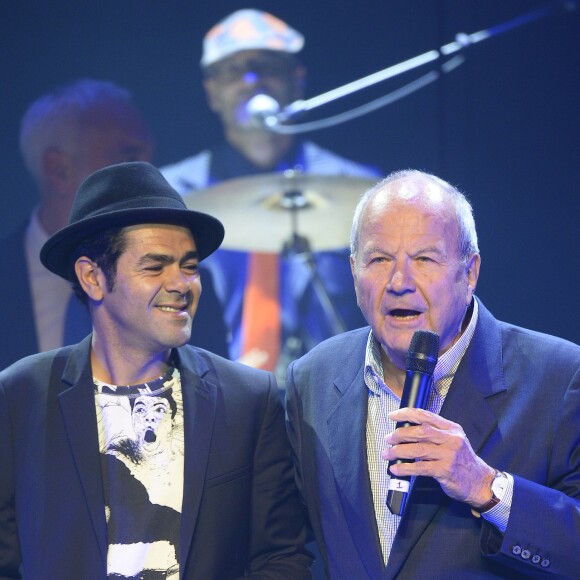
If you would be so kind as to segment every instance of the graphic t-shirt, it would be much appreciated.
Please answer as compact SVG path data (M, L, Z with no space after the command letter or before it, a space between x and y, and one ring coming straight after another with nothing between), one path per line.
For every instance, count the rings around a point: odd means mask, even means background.
M180 376L177 369L171 368L166 375L148 383L130 386L109 385L93 378L105 499L108 544L107 567L108 578L138 579L179 578L179 527L183 493L184 435L183 426L183 409Z

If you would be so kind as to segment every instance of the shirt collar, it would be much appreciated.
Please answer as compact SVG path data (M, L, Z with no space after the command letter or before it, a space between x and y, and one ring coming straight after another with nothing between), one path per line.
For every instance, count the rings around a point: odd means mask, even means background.
M457 368L458 364L466 350L473 336L477 322L478 316L478 305L477 300L473 299L472 302L465 315L470 317L469 323L452 347L439 357L434 372L434 382L436 385L438 381L448 375L452 370Z

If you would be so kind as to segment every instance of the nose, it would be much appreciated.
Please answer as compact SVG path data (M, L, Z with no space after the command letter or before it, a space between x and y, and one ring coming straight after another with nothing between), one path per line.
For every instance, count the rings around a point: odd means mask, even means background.
M243 82L247 85L254 85L259 83L261 79L258 73L254 71L250 70L244 74L242 78Z
M396 262L395 267L391 274L386 288L388 292L398 295L400 295L415 291L415 286L414 279L410 271L409 266L406 259L401 259Z
M191 291L192 277L191 275L186 273L178 266L168 269L167 277L165 285L168 292L177 292L182 295L186 295Z
M260 70L253 70L251 69L246 71L242 77L242 81L246 90L250 90L255 92L259 92L263 90L267 90L267 75L263 74Z

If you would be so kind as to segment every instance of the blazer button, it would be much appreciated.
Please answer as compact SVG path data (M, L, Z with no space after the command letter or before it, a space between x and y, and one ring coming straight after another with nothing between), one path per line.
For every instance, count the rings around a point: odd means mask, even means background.
M528 559L531 557L531 551L527 549L523 549L521 552L521 556L522 558L527 560Z
M518 545L514 545L512 548L512 552L514 555L518 555L522 552L522 548Z
M544 558L541 562L541 567L549 567L551 563L551 562L548 558Z
M534 554L531 560L533 564L539 564L541 561L541 556L537 554Z

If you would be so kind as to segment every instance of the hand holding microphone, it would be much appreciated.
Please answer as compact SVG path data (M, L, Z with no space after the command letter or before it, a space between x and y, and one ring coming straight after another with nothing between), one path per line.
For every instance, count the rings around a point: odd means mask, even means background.
M400 407L418 408L425 409L428 402L428 397L433 380L433 372L437 363L439 347L439 336L435 333L428 331L418 330L413 335L406 359L406 375ZM390 478L387 499L387 506L391 512L397 515L402 515L407 500L410 483L410 477L394 476L389 467ZM408 422L397 423L396 428L412 425ZM397 459L395 463L409 462L414 460L404 459Z
M417 331L413 336L406 359L406 377L399 410L390 415L397 420L395 432L387 437L387 441L395 445L382 452L382 457L389 461L389 472L391 476L387 496L387 508L394 514L403 516L409 492L411 475L392 474L391 467L410 464L405 470L415 476L431 477L437 480L445 494L452 498L475 507L485 504L489 499L491 482L496 471L476 455L461 425L425 410L433 380L432 376L437 360L439 345L439 335L425 331Z

